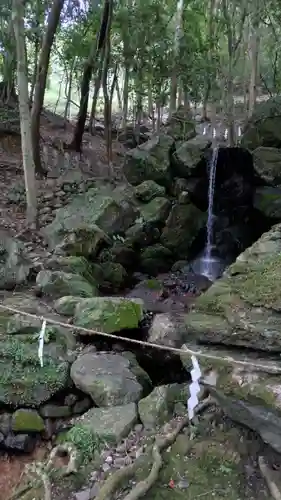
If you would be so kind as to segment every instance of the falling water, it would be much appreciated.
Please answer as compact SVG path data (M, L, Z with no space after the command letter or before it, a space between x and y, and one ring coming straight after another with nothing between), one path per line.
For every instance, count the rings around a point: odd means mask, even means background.
M219 258L212 255L214 247L213 237L214 235L213 229L214 217L213 211L214 203L215 186L216 176L216 171L218 156L219 148L215 147L214 146L211 159L208 165L209 180L208 197L208 206L207 229L207 240L205 250L203 255L193 263L196 269L199 264L200 268L200 273L212 280L217 278L216 277L220 274L221 262Z
M210 162L208 166L209 174L208 202L208 208L207 229L207 233L206 256L206 260L209 261L211 257L211 253L213 246L213 223L214 215L213 217L214 194L215 190L216 170L219 149L216 147L213 148L212 156Z

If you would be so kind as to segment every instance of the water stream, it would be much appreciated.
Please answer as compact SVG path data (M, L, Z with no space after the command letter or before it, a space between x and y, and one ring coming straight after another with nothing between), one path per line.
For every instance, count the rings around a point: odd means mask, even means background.
M193 267L194 271L207 277L213 282L221 273L223 264L220 258L214 255L214 215L213 211L214 205L215 185L216 179L216 170L219 151L219 147L213 147L211 158L208 164L209 185L208 190L208 205L207 228L206 226L207 236L206 246L202 255L195 260L192 267Z

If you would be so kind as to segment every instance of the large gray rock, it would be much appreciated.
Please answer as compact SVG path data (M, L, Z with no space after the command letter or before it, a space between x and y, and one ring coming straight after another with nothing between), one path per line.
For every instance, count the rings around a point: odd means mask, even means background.
M0 289L10 289L27 281L32 268L32 264L25 254L23 244L18 240L10 236L4 231L0 231Z
M131 184L136 185L140 184L144 181L148 180L152 180L161 185L168 186L171 180L170 167L170 157L172 149L174 143L174 139L168 135L161 134L160 136L155 136L150 140L134 149L131 150L126 153L124 167L124 173L127 179Z
M94 402L98 406L116 406L136 402L141 398L144 392L151 384L149 377L139 365L133 355L128 356L103 352L93 352L86 350L86 352L82 353L71 366L71 376L73 381L77 388L90 395Z
M276 185L281 183L281 150L276 148L271 147L267 147L261 146L254 150L252 154L253 154L254 167L259 176L267 183L271 184Z
M248 402L240 400L235 400L214 389L211 389L211 393L215 398L220 406L231 419L253 430L259 434L265 443L269 444L277 453L281 453L281 413L277 413L268 409L267 407L250 405Z
M256 189L254 200L254 207L266 216L276 221L276 222L281 220L281 187L263 186Z
M195 124L192 119L192 115L190 111L185 110L183 106L179 106L177 110L173 113L171 117L168 121L166 127L166 132L176 141L186 141L196 136Z
M129 404L107 408L93 408L81 417L77 423L81 428L81 426L89 430L102 441L106 441L118 443L129 434L137 421L137 409L135 403L129 403Z
M176 175L183 178L188 178L193 175L197 175L197 168L200 161L204 156L205 152L209 149L211 145L211 141L203 136L197 136L190 140L179 144L176 149L173 155L173 169Z
M246 126L241 140L241 145L253 151L260 146L273 147L279 148L281 145L281 97L279 96L273 98L269 98L267 101L257 104L253 114Z

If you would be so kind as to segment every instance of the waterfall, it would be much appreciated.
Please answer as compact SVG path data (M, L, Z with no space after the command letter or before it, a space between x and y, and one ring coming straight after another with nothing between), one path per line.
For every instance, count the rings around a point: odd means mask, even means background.
M215 185L216 177L216 169L218 157L218 153L219 149L214 146L211 159L208 165L209 180L208 197L208 207L207 230L207 234L206 253L205 255L207 263L211 258L211 253L213 246L213 228L214 216L213 212L214 200Z
M214 243L213 239L214 235L214 216L213 212L214 202L215 187L216 177L216 171L219 149L218 147L214 147L212 153L211 159L208 163L209 186L208 189L208 202L207 231L207 239L204 254L200 259L200 273L213 280L217 272L216 270L218 266L219 262L218 258L214 257L212 253L214 247Z

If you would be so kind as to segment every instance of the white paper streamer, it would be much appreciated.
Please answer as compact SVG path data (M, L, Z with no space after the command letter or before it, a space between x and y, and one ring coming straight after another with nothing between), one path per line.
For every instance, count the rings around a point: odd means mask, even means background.
M46 328L46 320L44 320L39 334L39 338L38 355L41 367L43 367L43 356L44 344L44 340Z
M193 368L190 373L191 373L191 376L192 382L189 387L190 394L190 398L187 401L187 405L188 409L189 419L192 420L194 416L194 411L199 402L198 397L199 391L200 393L200 388L199 381L202 374L201 373L200 367L197 359L193 354L191 357Z

